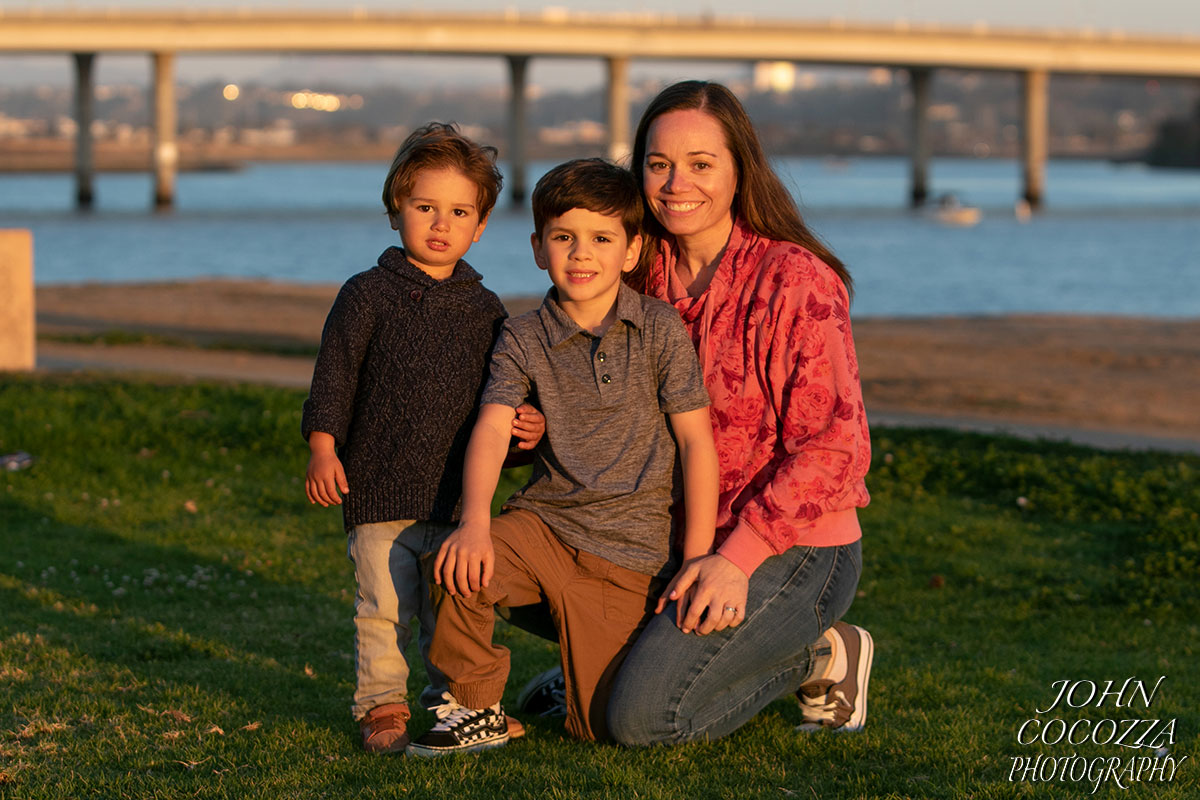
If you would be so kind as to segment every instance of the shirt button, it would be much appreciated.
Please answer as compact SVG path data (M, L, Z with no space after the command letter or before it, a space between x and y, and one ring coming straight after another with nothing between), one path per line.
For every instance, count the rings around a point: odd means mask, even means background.
M609 374L605 374L601 376L601 382L605 384L610 384L612 380Z
M410 298L415 301L419 301L422 297L422 293L420 289L415 289L410 292Z
M602 363L606 360L606 352L600 351L597 355L597 360Z

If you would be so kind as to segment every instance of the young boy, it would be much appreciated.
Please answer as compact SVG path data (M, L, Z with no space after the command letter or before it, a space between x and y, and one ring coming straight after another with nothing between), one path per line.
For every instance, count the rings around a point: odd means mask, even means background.
M420 698L427 708L441 703L445 680L427 658L433 620L419 559L434 552L453 526L461 491L461 467L492 344L506 314L501 303L462 257L484 230L503 181L495 163L496 149L475 144L451 125L432 123L413 132L398 150L384 183L383 200L392 228L399 232L403 246L386 249L375 267L350 278L338 294L327 319L301 426L312 452L305 479L309 502L341 506L357 583L355 606L356 688L351 712L360 725L363 747L370 752L399 752L408 744L406 691L409 669L404 654L411 637L410 620L416 615L422 624L419 642L431 682Z
M717 496L717 466L706 393L694 349L674 308L625 287L620 277L635 266L640 251L642 200L631 173L598 159L561 164L541 178L532 197L535 230L531 238L536 263L554 282L539 309L507 322L495 346L480 411L466 454L462 523L440 548L434 567L437 624L429 656L447 678L457 704L441 706L436 727L409 745L408 754L431 755L503 745L512 737L499 704L509 671L508 650L492 643L493 609L548 602L558 633L565 679L568 733L585 740L606 737L605 706L612 679L652 609L661 586L672 573L670 505L677 443L683 472L686 522L682 540L684 560L708 553L713 539ZM548 432L536 449L533 477L494 521L489 514L515 407L536 392Z

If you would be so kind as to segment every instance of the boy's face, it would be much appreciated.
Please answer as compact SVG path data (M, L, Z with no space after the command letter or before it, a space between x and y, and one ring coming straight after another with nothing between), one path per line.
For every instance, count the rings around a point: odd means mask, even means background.
M409 195L400 199L398 213L389 215L392 228L399 231L407 257L411 263L437 280L451 276L456 262L465 255L472 243L477 242L486 227L487 218L480 218L478 207L478 186L456 169L424 169L417 172Z
M552 282L558 290L560 303L566 307L573 305L606 310L616 298L622 273L632 270L636 264L641 247L641 235L629 241L619 216L599 213L580 208L575 208L546 221L540 241L536 233L531 236L535 260L540 268L548 271Z

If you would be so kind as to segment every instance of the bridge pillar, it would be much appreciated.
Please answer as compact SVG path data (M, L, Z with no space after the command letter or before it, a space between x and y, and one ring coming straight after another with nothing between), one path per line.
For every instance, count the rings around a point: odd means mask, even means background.
M912 68L909 72L912 95L912 126L910 206L916 208L923 206L928 198L928 177L931 148L928 119L932 70L927 68Z
M75 53L75 119L77 127L76 135L75 160L76 207L80 209L90 209L94 201L94 191L93 187L94 169L92 131L94 91L93 67L95 59L95 53Z
M1023 113L1022 148L1024 189L1022 197L1032 211L1041 208L1043 204L1045 177L1045 163L1048 153L1048 73L1043 69L1034 69L1023 73L1022 89Z
M154 180L154 208L167 209L173 205L178 161L178 148L176 140L177 126L177 114L174 79L174 53L157 53L153 53L153 90L154 140L153 158Z
M528 56L508 56L510 71L509 147L510 195L515 206L523 204L527 193L526 178L527 97L526 89Z
M608 157L615 162L627 157L631 154L629 104L629 57L609 57L607 61L608 73L607 100L608 122Z

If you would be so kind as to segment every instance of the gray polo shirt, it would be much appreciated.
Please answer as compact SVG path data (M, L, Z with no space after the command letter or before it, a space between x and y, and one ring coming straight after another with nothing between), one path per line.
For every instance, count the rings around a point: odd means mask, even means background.
M696 353L676 310L666 303L644 296L622 284L617 299L617 318L602 338L581 329L559 305L555 288L550 290L540 308L506 322L493 349L489 379L480 402L515 406L532 397L547 419L546 434L536 450L532 479L507 504L535 512L564 543L644 574L658 575L670 568L672 480L677 450L665 414L690 411L710 404Z

